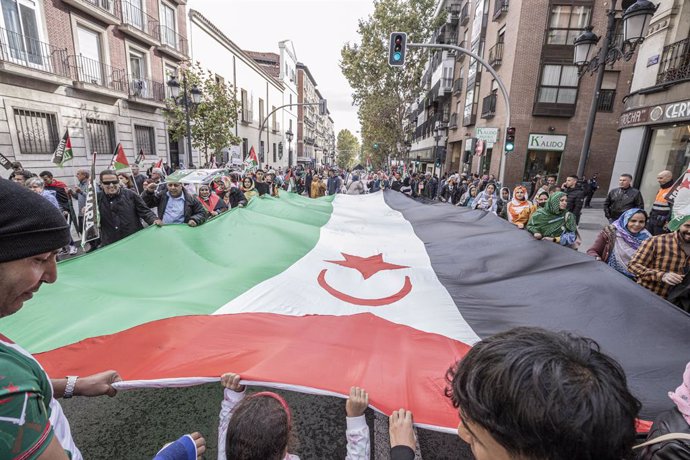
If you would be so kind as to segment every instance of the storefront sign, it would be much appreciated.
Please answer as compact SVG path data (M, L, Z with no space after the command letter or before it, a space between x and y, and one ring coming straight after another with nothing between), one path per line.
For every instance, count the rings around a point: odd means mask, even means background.
M486 148L492 148L495 143L497 142L498 138L499 128L486 128L476 127L475 130L475 135L477 139L482 139L486 144Z
M563 151L565 148L567 137L566 135L557 135L535 134L530 134L528 142L528 150Z
M661 105L641 108L624 112L619 119L619 129L639 125L680 121L690 120L690 100L685 101L675 102Z

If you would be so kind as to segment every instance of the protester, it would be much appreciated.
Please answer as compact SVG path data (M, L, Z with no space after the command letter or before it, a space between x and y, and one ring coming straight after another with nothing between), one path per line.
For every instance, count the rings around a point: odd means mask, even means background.
M619 187L612 190L608 194L604 204L604 213L610 224L619 218L626 210L634 208L644 209L644 205L643 198L639 190L632 187L632 176L629 174L622 174L619 179Z
M104 246L125 238L143 229L142 220L149 225L161 225L162 221L148 208L141 196L132 190L123 187L115 174L113 170L105 170L100 173L99 177L103 194L97 201L100 215L100 245Z
M334 194L339 193L342 187L342 178L335 174L334 170L328 170L328 176L326 189L329 196Z
M496 214L497 204L497 197L495 191L495 186L493 183L489 183L486 187L484 191L480 192L477 196L473 201L472 206L471 204L472 209L477 209L489 212Z
M42 171L39 176L44 182L44 186L45 190L54 192L61 209L65 212L68 212L69 208L68 204L69 202L67 185L63 182L54 179L53 174L49 171Z
M455 177L451 177L442 187L439 195L439 199L444 202L448 202L455 205L460 201L461 197L461 189L457 185Z
M473 207L474 202L476 199L478 191L477 187L473 185L470 185L467 191L463 196L456 206Z
M549 196L547 191L542 190L537 194L536 198L536 204L530 203L528 207L524 208L518 217L512 222L520 229L524 229L528 223L531 216L540 208L544 208L548 200Z
M255 184L251 177L245 176L242 181L242 191L244 195L246 202L249 202L253 198L260 195L255 188Z
M352 174L352 181L347 188L347 195L359 195L365 193L365 187L363 183L360 179L360 176Z
M567 206L567 197L565 193L561 192L557 192L550 196L544 207L537 210L530 218L526 228L537 239L551 241L572 247L576 242L576 236L577 226L575 216L570 212L566 210Z
M315 198L325 196L326 192L326 185L319 174L314 174L312 179L310 197Z
M221 199L213 192L211 192L209 185L201 185L199 188L199 192L197 198L204 207L208 214L213 217L226 210L227 210L227 206L225 202Z
M131 190L136 192L136 187L131 177L126 173L125 173L119 172L121 173L117 173L117 178L120 183L120 186L125 189Z
M242 207L246 206L248 201L241 189L241 186L238 182L237 176L235 176L234 181L231 177L231 182L229 186L223 193L223 201L230 209L238 207Z
M191 227L195 227L204 223L206 219L206 213L204 208L199 201L189 194L184 188L182 183L168 180L166 184L167 191L160 193L155 190L159 187L154 183L149 184L143 194L143 199L147 206L153 208L157 208L157 213L163 224L183 224L185 223Z
M666 232L665 226L669 222L671 215L671 209L669 201L664 197L671 191L673 184L673 177L671 171L665 170L659 173L656 179L660 186L653 203L648 222L648 229L652 235L659 235Z
M597 342L567 333L557 333L538 328L520 327L492 336L474 344L460 361L448 371L446 393L459 415L458 435L469 444L476 460L523 459L577 459L618 460L631 458L635 435L635 423L641 404L628 389L625 373L616 361L601 352Z
M506 206L511 200L511 196L510 191L508 187L501 187L498 197L496 208L496 214L503 218L507 218L506 213Z
M664 298L668 298L672 288L681 284L690 269L690 259L687 255L690 251L690 214L683 212L669 224L669 229L673 232L654 236L643 242L628 264L628 271L636 277L637 283ZM672 301L682 307L682 302L688 298L687 294Z
M241 378L239 374L227 373L221 376L221 384L224 388L224 395L219 416L218 439L218 460L245 459L274 459L299 460L298 456L288 453L293 441L293 427L292 414L288 405L282 397L275 393L265 391L246 396L246 385L240 384ZM346 404L347 440L347 451L346 460L370 460L370 445L369 428L363 415L368 405L368 394L362 388L352 387Z
M626 211L613 223L604 228L597 237L593 245L586 253L603 262L628 277L634 279L633 275L628 271L628 265L632 257L646 239L650 238L651 234L645 229L648 214L642 209L634 208Z
M393 178L390 183L390 188L395 191L400 192L403 185L403 182L402 182L400 173L396 172L393 176Z
M52 205L59 210L61 209L54 192L45 190L45 186L44 182L40 179L36 177L32 177L27 180L25 185L28 189L40 195L48 201Z
M259 196L270 195L271 192L270 187L265 181L265 173L262 169L258 169L255 174L254 187Z
M584 208L591 208L591 201L595 192L599 189L598 179L598 175L596 172L588 182L588 188L585 199L584 204Z
M530 208L532 205L527 199L527 192L525 186L519 185L514 188L512 198L505 207L505 216L508 221L520 228L524 228L525 221L521 217L522 212L526 209Z
M132 179L134 183L137 193L142 193L144 189L144 182L147 177L140 172L140 168L138 164L132 164L131 167Z
M576 223L579 224L581 214L584 203L584 200L587 193L587 183L574 174L567 177L566 182L561 186L562 190L567 196L567 210L575 216Z
M18 161L13 161L10 165L12 172L8 178L10 180L12 180L17 172L22 171L24 171L29 174L25 177L31 177L34 175L24 168L23 169L22 163Z
M673 392L667 394L675 406L657 416L648 434L647 441L654 443L644 448L639 460L685 460L690 459L690 439L681 439L676 435L683 434L690 436L690 362L685 369L681 385ZM664 435L673 437L669 440L664 442L653 441Z
M32 177L31 173L27 171L23 170L18 170L13 172L9 180L19 184L20 185L25 186L28 179Z
M70 196L77 200L77 208L79 232L83 232L84 214L84 209L86 204L88 184L90 177L90 172L86 169L78 169L76 173L77 184L70 191Z

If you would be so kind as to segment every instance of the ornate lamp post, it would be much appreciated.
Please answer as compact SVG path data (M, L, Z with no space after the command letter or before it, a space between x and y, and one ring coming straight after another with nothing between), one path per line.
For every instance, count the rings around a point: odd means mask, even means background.
M617 0L612 0L608 15L608 24L603 46L595 54L594 49L600 37L593 33L591 26L574 40L574 63L578 68L578 74L581 78L587 71L591 74L597 73L594 97L592 102L579 162L577 176L583 177L589 151L605 69L607 65L611 65L621 59L630 60L634 54L636 47L644 40L650 21L658 6L647 0L638 0L623 13L623 43L619 48L612 43L615 32L615 9Z
M200 89L194 84L188 94L187 81L186 77L183 72L182 88L183 92L182 96L180 96L180 84L177 80L177 76L173 75L167 83L167 85L170 89L172 97L177 105L182 104L185 109L187 150L189 158L188 166L193 165L191 137L191 132L190 109L194 106L198 105L201 101L202 93Z
M293 165L293 153L291 147L291 143L293 139L294 134L293 133L290 129L287 130L285 134L288 142L288 168L292 167Z

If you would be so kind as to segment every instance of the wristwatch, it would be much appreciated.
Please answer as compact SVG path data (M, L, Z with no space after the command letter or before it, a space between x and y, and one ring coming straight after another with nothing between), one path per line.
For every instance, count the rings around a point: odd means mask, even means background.
M67 383L64 391L63 398L66 399L72 398L78 377L79 376L67 376Z

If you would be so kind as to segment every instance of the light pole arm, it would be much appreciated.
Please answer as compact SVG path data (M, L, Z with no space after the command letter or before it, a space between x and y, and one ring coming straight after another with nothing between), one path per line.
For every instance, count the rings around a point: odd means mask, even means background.
M511 119L511 115L509 95L505 86L501 79L493 68L489 64L489 63L476 54L469 50L454 45L438 44L429 44L407 43L407 47L414 48L422 48L441 49L454 50L454 51L469 55L480 63L489 71L496 81L505 100L506 108L505 132L510 125ZM500 155L499 180L503 184L505 169L505 154Z
M271 116L277 111L286 107L301 106L306 106L319 105L319 103L294 103L290 104L286 104L278 107L274 109L270 112L267 115L262 121L259 128L258 138L259 142L258 143L257 148L260 148L262 132L268 121Z

